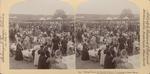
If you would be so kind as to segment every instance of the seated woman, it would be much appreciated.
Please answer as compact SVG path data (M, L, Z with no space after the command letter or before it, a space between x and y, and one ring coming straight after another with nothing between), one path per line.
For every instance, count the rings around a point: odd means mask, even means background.
M52 68L55 69L67 69L67 65L66 64L62 62L62 55L60 50L56 50L55 55L54 59L55 57L54 62L56 62L52 64Z
M82 43L79 43L77 46L76 51L76 55L77 57L81 55L81 51L83 50L83 46Z
M120 52L120 56L115 58L114 61L116 64L116 69L132 69L133 67L134 66L130 63L128 61L127 51L124 49Z

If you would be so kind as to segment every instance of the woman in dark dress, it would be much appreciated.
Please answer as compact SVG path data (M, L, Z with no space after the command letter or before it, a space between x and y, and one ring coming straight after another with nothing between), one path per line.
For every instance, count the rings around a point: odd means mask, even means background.
M128 44L127 51L128 55L132 55L133 53L133 40L130 36L128 40L127 38L127 46Z
M77 38L78 42L82 42L82 34L83 34L81 29L79 29L77 33Z
M15 60L20 61L24 60L23 59L22 49L23 51L23 49L21 45L21 41L19 41L17 45L16 53L15 58Z
M49 69L50 67L50 62L47 62L47 59L50 58L50 54L47 47L45 46L41 46L41 48L38 52L40 55L38 65L38 69Z
M88 51L89 49L86 41L83 45L82 56L81 55L81 60L85 61L89 60L89 55Z
M67 55L67 44L68 42L66 38L64 37L65 38L61 41L62 49L63 50L61 50L63 55Z
M113 49L113 48L112 44L111 46L107 46L107 48L104 52L105 55L106 53L104 64L104 69L114 69L115 67L115 62L114 64L113 60L115 56L115 53Z
M51 63L50 65L51 62L46 60L51 59L49 49L48 51L48 47L47 47L43 50L45 51L46 61L46 69L52 68L51 67Z
M123 50L121 49L125 49L126 42L126 38L122 35L121 34L119 40L118 38L119 46L119 52Z
M59 49L60 39L58 36L54 35L54 39L53 37L52 42L53 52L52 50L53 57L55 52L55 51Z

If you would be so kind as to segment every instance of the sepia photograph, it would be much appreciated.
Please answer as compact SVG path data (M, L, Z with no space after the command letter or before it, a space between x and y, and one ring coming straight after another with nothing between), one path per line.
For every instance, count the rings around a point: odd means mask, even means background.
M70 6L66 6L62 1L54 0L44 0L46 1L40 0L29 0L31 1L26 0L26 1L17 5L13 7L10 13L9 30L9 36L10 62L10 69L75 69L75 45L74 38L75 40L74 33L74 26L73 28L74 22L73 17L71 8L68 7Z
M140 28L140 15L139 10L136 6L136 5L132 3L127 0L96 0L92 0L87 3L88 4L83 4L79 9L79 13L83 13L76 16L77 17L76 22L77 20L76 29L76 56L76 68L79 69L136 69L140 67L139 51L140 49L139 44L140 34L139 36Z
M44 0L46 1L38 0L26 0L25 2L19 3L12 7L10 11L9 18L9 61L10 69L135 69L140 68L140 60L139 56L140 52L140 12L137 6L127 0L90 0L80 6L75 15L72 8L61 0Z

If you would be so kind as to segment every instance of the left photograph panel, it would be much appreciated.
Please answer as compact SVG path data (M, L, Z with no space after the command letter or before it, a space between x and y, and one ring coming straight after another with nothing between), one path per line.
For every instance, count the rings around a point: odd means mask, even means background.
M60 0L25 0L25 1L12 7L10 11L9 20L9 50L10 52L9 57L10 69L75 69L75 39L74 30L74 16L73 16L71 7L64 3Z

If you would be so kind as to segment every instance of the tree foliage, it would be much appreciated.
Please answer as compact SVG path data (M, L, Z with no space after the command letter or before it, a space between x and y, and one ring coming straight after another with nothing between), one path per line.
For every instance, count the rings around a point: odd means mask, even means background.
M57 10L56 10L53 16L53 19L62 18L63 19L67 18L67 16L64 10L59 9Z
M120 18L128 17L130 19L134 18L134 15L130 9L126 9L122 10L122 11L120 15Z

